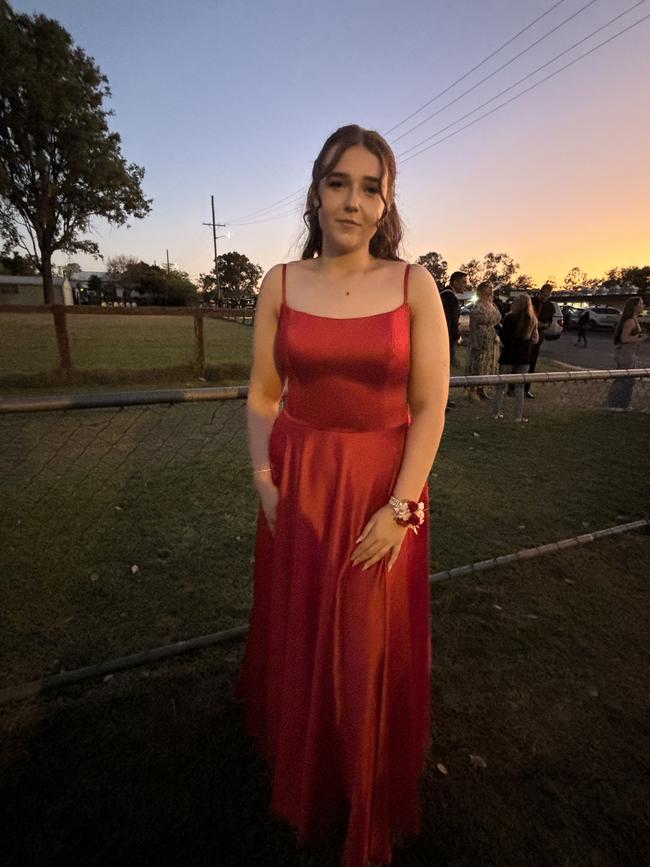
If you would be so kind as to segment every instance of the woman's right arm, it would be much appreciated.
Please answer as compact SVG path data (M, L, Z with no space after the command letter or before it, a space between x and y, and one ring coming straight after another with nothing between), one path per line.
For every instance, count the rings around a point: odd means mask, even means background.
M246 407L250 454L253 471L264 470L253 477L270 529L274 531L278 494L269 470L269 440L272 427L278 414L283 384L275 363L274 352L275 337L277 330L281 298L281 266L274 266L265 276L260 289L256 307L253 340L253 359Z

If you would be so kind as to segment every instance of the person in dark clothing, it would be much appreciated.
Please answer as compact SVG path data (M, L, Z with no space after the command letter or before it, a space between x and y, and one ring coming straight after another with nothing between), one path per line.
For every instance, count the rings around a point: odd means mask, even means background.
M589 319L589 310L584 310L578 318L577 323L578 332L576 346L580 345L582 340L584 348L587 348L586 329Z
M532 349L537 343L539 339L537 319L532 306L530 297L523 293L515 296L510 313L506 314L500 329L500 336L503 347L499 360L500 374L528 372ZM524 383L517 383L514 388L515 398L515 421L524 423L529 420L523 415L524 397ZM494 419L503 419L503 400L505 387L501 382L495 390Z
M544 333L552 323L555 309L550 299L553 288L550 283L545 283L541 288L537 296L532 299L532 307L537 319L539 340L532 348L530 357L529 372L531 373L535 372L536 364L541 346L544 338ZM530 384L526 383L525 392L527 398L535 398L534 394L530 389Z
M455 351L460 334L459 327L460 305L457 294L467 291L467 276L465 272L456 271L451 274L449 286L440 290L440 295L446 319L450 345L450 363L452 367L455 366ZM448 400L447 409L454 407L455 403L451 400Z
M493 302L496 306L503 319L508 312L510 312L510 305L509 301L503 298L499 295L495 293L493 297Z

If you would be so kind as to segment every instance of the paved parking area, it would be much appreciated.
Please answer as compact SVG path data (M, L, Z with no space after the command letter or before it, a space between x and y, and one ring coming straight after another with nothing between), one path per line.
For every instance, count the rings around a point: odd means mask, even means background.
M577 338L577 330L571 329L564 332L558 340L544 342L540 355L549 359L589 369L615 369L613 331L593 332L587 330L587 348L575 346ZM639 346L639 367L650 367L650 338Z

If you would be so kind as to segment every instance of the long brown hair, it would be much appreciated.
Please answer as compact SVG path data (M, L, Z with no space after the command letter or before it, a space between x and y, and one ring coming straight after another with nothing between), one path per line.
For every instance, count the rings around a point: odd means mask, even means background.
M638 296L632 296L626 300L622 314L616 326L614 333L613 340L615 344L620 344L624 323L629 319L634 317L637 306L642 299Z
M510 313L511 316L518 318L516 329L517 336L526 340L531 339L537 325L537 318L533 308L530 296L526 293L520 293L514 296Z
M307 228L308 236L301 254L301 259L309 259L322 254L322 233L319 222L318 213L320 205L318 193L318 185L333 169L345 151L352 146L362 145L379 159L382 168L380 192L385 209L369 246L370 254L379 259L399 260L398 250L402 239L403 228L395 203L396 160L392 150L385 140L378 132L365 129L357 125L348 125L338 129L327 139L313 165L311 184L308 191L303 219ZM384 177L386 181L386 196L384 199L383 186Z

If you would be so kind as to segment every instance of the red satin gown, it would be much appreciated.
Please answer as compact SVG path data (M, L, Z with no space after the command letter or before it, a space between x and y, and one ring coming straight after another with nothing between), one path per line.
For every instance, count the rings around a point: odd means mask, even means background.
M404 304L390 312L345 319L309 314L286 306L286 264L283 268L282 304L275 346L277 367L288 386L286 401L273 426L269 444L272 479L280 491L274 538L259 507L254 574L254 602L245 657L235 692L246 704L246 727L273 769L272 811L295 827L301 846L324 837L339 821L348 819L342 863L348 867L391 863L393 836L420 832L417 782L430 741L429 690L430 660L428 514L417 535L408 530L398 558L387 575L387 557L365 571L349 561L355 542L373 513L388 502L398 476L410 419L407 397L410 355L410 309L408 303L408 265L404 273ZM428 505L427 486L419 497Z

